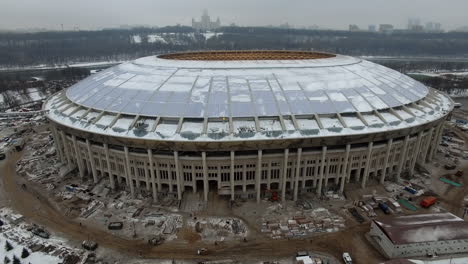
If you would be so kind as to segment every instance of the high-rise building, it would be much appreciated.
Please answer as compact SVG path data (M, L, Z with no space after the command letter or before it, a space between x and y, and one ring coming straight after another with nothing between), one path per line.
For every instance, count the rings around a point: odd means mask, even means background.
M210 16L209 15L207 10L204 10L202 17L201 15L201 19L198 23L193 17L192 20L192 27L197 30L206 31L208 31L216 29L222 26L219 18L219 16L216 21L212 21Z

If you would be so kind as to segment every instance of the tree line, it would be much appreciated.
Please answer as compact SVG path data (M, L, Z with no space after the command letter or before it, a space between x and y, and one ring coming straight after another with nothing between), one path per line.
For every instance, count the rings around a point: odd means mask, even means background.
M129 60L139 57L163 53L193 50L285 49L308 50L314 50L358 56L362 55L385 56L425 56L468 57L468 33L451 32L447 33L419 33L397 32L390 34L383 34L371 32L358 32L323 30L287 29L260 27L226 27L216 30L222 34L207 39L204 34L197 32L190 27L180 26L158 28L109 29L96 31L79 31L24 33L0 33L0 67L21 67L42 64L48 65L69 64L74 62L117 61ZM162 41L149 41L149 35L158 35ZM135 41L134 36L140 36L141 42Z

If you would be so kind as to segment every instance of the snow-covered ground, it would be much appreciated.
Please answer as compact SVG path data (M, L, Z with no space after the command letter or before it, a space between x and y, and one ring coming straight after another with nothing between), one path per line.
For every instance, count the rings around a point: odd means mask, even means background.
M204 36L206 40L210 39L211 38L223 35L223 33L221 32L218 33L214 32L207 32L202 34L204 35Z
M37 88L27 88L25 92L22 90L12 90L6 91L0 94L0 108L6 108L11 107L9 104L9 98L14 99L15 103L19 105L42 100L47 98L50 94L41 91Z
M55 264L62 263L65 256L70 253L76 256L83 256L83 250L75 250L67 246L65 242L59 238L53 237L49 239L44 239L36 236L25 229L26 223L13 224L15 220L21 222L22 216L14 213L10 208L2 208L0 211L0 215L8 215L8 218L2 218L4 225L0 227L0 262L6 257L10 258L10 263L13 263L13 258L16 256L22 263L41 264ZM23 249L27 250L29 254L26 258L21 258ZM7 241L11 245L11 249L8 251L6 245ZM45 249L49 246L49 250Z
M48 65L44 64L26 66L22 67L5 67L0 65L0 71L7 71L28 70L45 70L58 69L62 69L70 67L86 67L109 66L122 63L127 61L102 61L98 62L80 62L65 64Z
M422 71L419 71L415 72L409 72L406 74L411 75L422 75L432 77L440 77L446 75L464 76L468 77L468 71L442 71L434 72Z

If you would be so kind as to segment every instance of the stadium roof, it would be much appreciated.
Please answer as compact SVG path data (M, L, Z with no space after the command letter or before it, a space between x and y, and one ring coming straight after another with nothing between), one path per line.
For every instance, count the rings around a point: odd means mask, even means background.
M435 214L425 214L401 216L383 219L374 221L383 231L394 244L403 244L451 240L468 239L468 223L462 219L450 213L437 213Z
M51 119L64 125L91 132L123 137L152 139L209 141L214 140L255 140L281 138L295 138L352 135L400 129L435 121L446 115L453 106L453 102L446 96L400 73L385 67L354 57L310 52L260 51L210 52L187 53L147 57L113 67L93 75L49 99L45 105Z
M420 83L406 76L388 68L352 57L338 55L334 57L321 59L217 61L165 59L153 56L122 64L92 76L68 89L67 94L68 98L79 105L109 112L160 117L188 117L192 118L215 117L242 117L292 115L328 114L341 113L367 112L405 105L419 100L427 95L428 89Z

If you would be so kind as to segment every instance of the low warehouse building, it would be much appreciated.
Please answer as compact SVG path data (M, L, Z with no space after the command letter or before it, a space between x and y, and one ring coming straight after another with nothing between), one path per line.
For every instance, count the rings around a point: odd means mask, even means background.
M445 254L464 253L468 252L468 223L462 219L450 213L439 213L435 214L423 214L417 215L401 216L373 221L371 227L369 235L375 241L386 256L390 258L423 256L435 254Z

